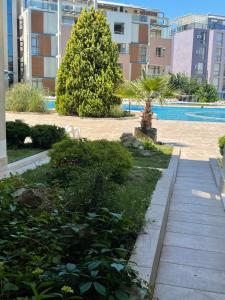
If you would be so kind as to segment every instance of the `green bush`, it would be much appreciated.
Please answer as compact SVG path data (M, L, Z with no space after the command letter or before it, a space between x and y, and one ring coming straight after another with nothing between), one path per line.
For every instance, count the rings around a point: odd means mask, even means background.
M223 136L219 138L219 147L221 155L223 155L224 151L225 141L225 136Z
M51 148L53 144L58 142L62 140L66 136L64 128L55 126L56 125L35 125L35 126L31 128L31 137L33 145L36 147L44 149L48 149Z
M113 95L114 88L122 79L122 73L118 63L118 47L112 40L109 24L107 22L105 14L99 10L91 9L91 12L84 9L72 30L71 37L67 44L65 55L60 66L57 76L57 81L56 92L57 96L56 101L56 109L59 114L76 115L90 117L108 117L110 114L110 107L115 103L119 103L119 99L116 99Z
M112 106L110 110L110 114L109 116L113 118L117 118L126 117L130 116L129 112L124 110L118 105L113 105L115 106Z
M0 199L1 203L0 218L1 251L0 262L1 299L7 300L18 299L24 300L52 298L56 300L61 299L73 299L94 300L113 299L117 300L129 298L131 286L144 287L135 272L129 267L127 261L129 257L131 245L128 241L132 220L119 213L112 212L107 209L101 209L75 217L72 211L65 210L63 206L58 206L52 201L50 206L45 204L50 202L45 198L38 208L31 208L15 197L14 192L19 188L23 187L24 183L18 178L11 178L0 182ZM47 196L52 195L53 200L58 196L48 190Z
M123 147L119 142L112 142L104 140L96 141L72 140L68 139L61 142L53 146L53 149L50 154L51 158L51 163L52 167L57 171L55 172L60 172L59 177L62 178L68 178L75 168L81 168L94 167L100 165L104 170L104 174L111 180L115 182L120 183L124 181L129 171L132 166L132 157L128 150Z
M25 123L20 120L15 120L17 121L10 121L6 122L6 129L7 145L10 146L14 146L19 147L24 145L24 140L25 142L26 137L29 137L31 132L29 125Z
M45 94L45 93L44 89L34 87L31 85L27 83L19 83L17 84L16 84L11 88L9 90L6 94L6 110L20 112L45 112L46 110L46 105L44 100Z

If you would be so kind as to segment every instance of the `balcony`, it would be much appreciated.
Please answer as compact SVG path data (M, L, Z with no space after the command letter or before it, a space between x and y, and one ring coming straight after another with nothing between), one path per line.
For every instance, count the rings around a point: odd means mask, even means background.
M133 14L132 17L132 22L141 23L148 23L148 16L146 15Z

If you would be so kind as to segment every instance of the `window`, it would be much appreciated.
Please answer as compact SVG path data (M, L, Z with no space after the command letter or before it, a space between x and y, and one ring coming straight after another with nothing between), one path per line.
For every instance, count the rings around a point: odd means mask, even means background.
M164 57L165 55L165 48L157 47L156 50L156 56L159 57Z
M122 71L123 69L123 64L122 63L118 63L118 64L121 69Z
M114 23L114 33L117 34L124 34L124 23Z
M73 25L75 23L75 19L74 18L64 17L63 18L63 24L66 25Z
M213 84L218 90L219 86L219 78L214 78L213 80Z
M202 44L204 44L206 40L206 32L202 32L198 34L197 33L197 37L196 35L197 39L199 39Z
M216 48L216 61L221 61L222 57L222 48Z
M201 48L196 49L196 54L199 55L200 58L204 60L205 56L205 48L203 47L199 47Z
M40 55L39 43L38 36L39 35L32 34L32 38L31 36L32 42L32 54L33 56L37 56Z
M216 37L216 43L217 47L222 47L223 43L223 33L219 32L217 32Z
M33 79L32 82L32 86L38 88L42 88L43 86L42 79Z
M195 67L196 71L196 74L200 75L204 74L203 73L204 64L202 62L198 62L200 63L197 63Z
M156 76L160 75L160 66L152 66L151 65L150 70L149 74L150 72L150 76Z
M217 63L213 65L215 66L214 67L213 72L214 76L219 76L220 74L220 65L221 64Z
M222 91L225 91L225 79L224 77L223 82Z
M139 56L138 61L141 62L146 62L147 58L147 45L140 45L139 48Z
M119 44L118 45L118 50L120 54L126 54L127 52L126 48L126 44L125 43L121 43Z

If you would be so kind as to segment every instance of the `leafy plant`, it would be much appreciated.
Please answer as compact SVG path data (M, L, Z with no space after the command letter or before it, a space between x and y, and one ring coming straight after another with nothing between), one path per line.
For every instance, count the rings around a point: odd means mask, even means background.
M6 109L11 111L22 112L44 112L46 111L46 107L44 99L45 95L45 90L40 88L37 88L27 83L17 83L11 88L9 90L6 94Z
M64 128L55 126L56 125L35 125L35 126L31 128L31 137L33 145L36 147L44 149L50 149L54 143L56 143L62 140L66 136Z
M104 117L109 116L111 107L114 103L118 105L118 101L113 94L113 90L116 84L122 80L122 74L117 62L118 60L118 49L116 44L112 42L111 32L104 13L100 11L95 11L92 7L91 11L83 10L78 20L74 26L69 40L67 44L66 51L57 75L57 83L56 92L57 96L56 103L56 109L60 114L85 116L92 117Z
M175 93L175 89L169 82L169 76L154 77L148 76L143 71L143 78L139 79L135 81L126 81L117 87L115 93L118 96L124 98L136 99L136 100L145 102L145 106L141 122L141 127L143 131L147 131L152 128L152 101L155 99L162 101L163 98L173 97L178 94Z
M219 144L220 153L222 156L224 152L225 140L225 136L221 136L223 137L220 137L218 142Z
M30 129L29 125L25 123L20 120L15 120L17 121L10 121L6 122L6 127L7 145L10 146L14 146L19 147L24 145L25 138L30 136Z

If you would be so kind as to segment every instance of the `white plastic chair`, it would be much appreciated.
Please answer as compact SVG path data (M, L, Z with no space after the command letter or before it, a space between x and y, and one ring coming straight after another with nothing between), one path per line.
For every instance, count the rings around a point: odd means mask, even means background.
M79 127L75 127L72 125L67 125L65 129L67 133L71 138L76 139L80 139L81 135L81 132Z

